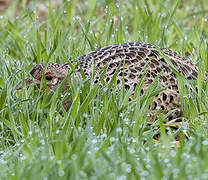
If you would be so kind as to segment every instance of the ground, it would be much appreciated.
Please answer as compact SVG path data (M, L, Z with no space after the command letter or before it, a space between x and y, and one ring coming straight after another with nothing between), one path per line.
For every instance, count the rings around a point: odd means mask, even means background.
M208 6L205 0L174 1L152 0L145 1L133 0L126 1L106 0L68 0L55 4L48 1L13 1L7 8L1 8L0 23L0 123L0 179L121 179L208 179L208 135L207 128L208 86L203 77L204 72L208 70L207 45L208 24L207 20ZM179 79L180 94L185 121L181 127L175 132L170 128L169 134L165 133L164 117L160 112L158 121L149 126L150 113L148 107L153 99L146 96L139 97L129 103L128 99L131 93L127 91L109 92L110 89L116 86L114 81L107 87L91 86L90 82L75 80L67 94L61 94L60 89L50 94L34 87L16 92L13 91L15 84L26 77L34 63L47 62L65 63L100 47L113 44L123 43L129 41L141 41L172 49L193 60L199 67L198 81L191 83L185 80ZM71 99L71 106L69 111L64 111L62 103L68 95ZM188 86L197 86L198 91L190 92ZM159 141L153 138L159 131L161 136ZM149 91L154 92L156 88L152 86ZM179 136L179 142L174 139Z

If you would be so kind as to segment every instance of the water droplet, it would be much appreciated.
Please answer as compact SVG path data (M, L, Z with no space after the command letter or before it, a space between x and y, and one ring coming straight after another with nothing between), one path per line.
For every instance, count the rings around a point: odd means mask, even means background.
M148 147L145 148L147 152L148 151L151 149Z
M2 159L0 159L0 163L3 164L7 164L7 161L6 161Z
M111 137L110 140L112 142L116 141L115 140L115 137Z
M147 163L146 168L150 169L151 167L149 163L148 165Z
M202 144L204 145L208 145L208 139L207 139L203 141Z
M57 164L61 164L62 161L61 160L57 160Z
M87 154L91 154L91 151L88 151Z
M44 139L41 139L40 142L43 146L45 143Z
M97 139L93 139L92 142L92 144L96 144L97 143Z
M126 180L127 179L126 176L123 175L123 176L118 177L117 180Z
M52 160L56 157L53 156L50 156L49 159Z
M120 127L115 130L120 133L122 132L122 127L121 129Z
M169 159L164 159L164 162L167 163L169 162Z
M107 133L106 135L105 133L101 135L101 137L102 139L107 137Z
M73 160L76 160L77 159L77 155L75 154L73 154L72 157Z
M132 168L130 164L127 164L126 167L126 172L129 173L131 172L131 168Z
M84 118L87 118L88 116L87 112L86 114L85 112L83 115Z
M148 171L145 170L141 172L141 176L148 176L149 175Z
M20 159L21 160L25 160L26 159L24 155L23 154L19 154L20 156L19 160Z
M58 170L58 174L60 177L64 176L65 172L61 169Z
M46 155L42 155L41 158L41 160L44 160L48 157Z

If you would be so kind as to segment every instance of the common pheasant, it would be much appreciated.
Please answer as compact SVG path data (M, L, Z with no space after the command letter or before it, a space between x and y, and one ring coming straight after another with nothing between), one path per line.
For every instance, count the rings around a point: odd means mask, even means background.
M158 49L153 45L145 43L131 42L122 44L107 46L91 52L83 56L79 57L76 61L78 64L76 67L76 73L80 75L82 70L87 78L93 78L94 83L98 83L101 70L106 67L106 73L104 77L105 82L108 84L118 68L119 68L117 76L117 86L121 87L123 82L126 89L137 86L142 76L143 78L143 86L141 90L141 95L145 90L154 80L155 78L159 76L158 86L165 89L156 95L150 107L151 111L160 108L165 112L174 111L168 117L168 121L181 118L183 116L181 111L180 104L176 73L173 69L177 71L187 79L193 80L197 79L198 73L198 67L190 60L181 56L177 53L165 48ZM44 74L48 88L53 89L58 86L67 75L70 70L70 67L68 63L63 64L49 63L41 63L34 66L30 72L33 78L27 77L24 82L28 86L32 84L40 85L41 79ZM19 82L14 89L22 89L22 82ZM167 57L168 61L163 57Z

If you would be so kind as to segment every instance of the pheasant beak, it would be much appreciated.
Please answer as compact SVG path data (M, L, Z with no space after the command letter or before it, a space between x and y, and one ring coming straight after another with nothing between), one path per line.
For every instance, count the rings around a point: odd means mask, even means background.
M35 82L29 77L26 77L25 80L24 80L27 88L32 84ZM21 80L19 83L18 82L14 88L14 90L19 90L23 88L23 83Z

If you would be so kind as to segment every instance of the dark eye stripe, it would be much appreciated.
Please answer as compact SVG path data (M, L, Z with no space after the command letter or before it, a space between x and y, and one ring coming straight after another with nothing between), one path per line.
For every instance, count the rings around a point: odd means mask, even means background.
M34 78L34 74L36 70L36 68L33 68L30 72L30 73Z
M46 80L50 81L51 79L52 81L52 76L48 76L50 75L46 76Z

